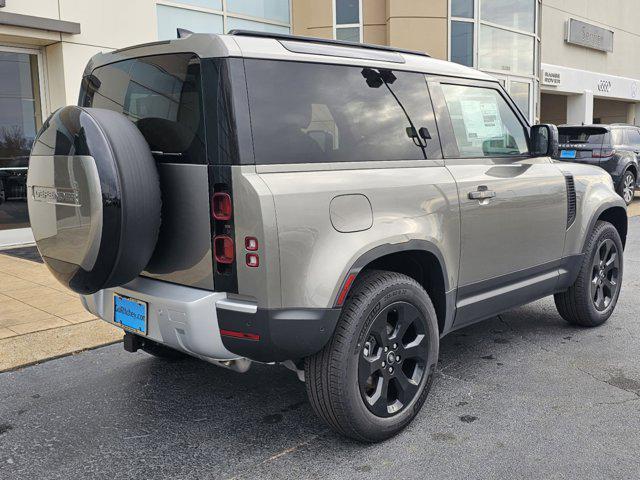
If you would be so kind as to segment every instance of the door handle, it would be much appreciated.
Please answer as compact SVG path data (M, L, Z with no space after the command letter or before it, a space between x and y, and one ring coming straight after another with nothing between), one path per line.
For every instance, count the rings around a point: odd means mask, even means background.
M485 200L496 197L496 192L488 190L487 186L479 186L476 191L472 191L468 193L468 198L472 200Z

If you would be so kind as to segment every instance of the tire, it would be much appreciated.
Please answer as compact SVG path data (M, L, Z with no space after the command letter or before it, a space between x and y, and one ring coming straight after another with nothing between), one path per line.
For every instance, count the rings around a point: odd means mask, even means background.
M423 288L412 278L395 272L369 271L361 275L350 293L331 341L319 352L305 360L305 377L307 393L315 413L338 433L361 442L379 442L394 436L408 425L420 410L431 387L438 357L439 337L437 318L431 300ZM387 386L387 399L377 393L384 390L385 381ZM406 331L404 337L397 332L405 327ZM388 325L395 325L389 336ZM386 339L381 332L378 327L383 327ZM413 382L404 381L411 375ZM393 373L389 373L389 367L394 368Z
M159 177L155 162L148 145L141 133L127 117L114 111L70 106L58 110L46 122L36 138L32 151L27 178L29 215L36 243L45 263L59 281L77 293L90 294L102 289L122 285L136 278L149 262L156 245L161 221L161 202Z
M602 221L598 221L588 238L585 248L583 261L577 278L574 283L567 291L559 293L554 296L556 306L558 311L564 320L571 324L586 327L596 327L606 322L613 313L619 297L623 276L623 246L618 232L612 224ZM601 259L606 263L603 270Z
M623 175L617 190L619 195L621 196L627 205L628 205L633 201L635 193L636 180L636 176L632 170L627 170Z

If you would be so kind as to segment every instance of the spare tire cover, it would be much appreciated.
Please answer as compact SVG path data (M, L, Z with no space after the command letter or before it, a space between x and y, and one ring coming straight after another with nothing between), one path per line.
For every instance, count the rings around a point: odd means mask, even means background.
M78 293L89 294L99 290L124 284L132 280L144 269L152 255L157 241L161 217L161 203L159 177L153 156L143 136L133 123L122 114L108 110L68 106L57 111L47 120L38 134L32 149L27 180L29 216L33 233L41 256L55 277L62 283Z

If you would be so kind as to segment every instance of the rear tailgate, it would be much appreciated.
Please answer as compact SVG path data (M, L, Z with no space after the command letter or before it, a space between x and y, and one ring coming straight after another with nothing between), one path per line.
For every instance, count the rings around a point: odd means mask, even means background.
M600 161L601 150L605 147L609 137L608 130L603 127L588 127L579 126L575 127L559 127L559 154L558 159L572 162L598 164Z

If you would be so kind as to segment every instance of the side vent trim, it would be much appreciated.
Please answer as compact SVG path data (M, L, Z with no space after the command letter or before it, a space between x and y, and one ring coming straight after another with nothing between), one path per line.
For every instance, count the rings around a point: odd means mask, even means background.
M565 181L567 189L567 229L571 227L576 220L577 208L577 201L576 196L575 183L573 175L567 172L563 172L565 177Z

